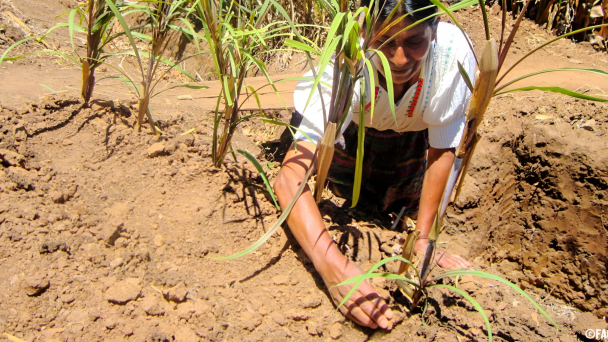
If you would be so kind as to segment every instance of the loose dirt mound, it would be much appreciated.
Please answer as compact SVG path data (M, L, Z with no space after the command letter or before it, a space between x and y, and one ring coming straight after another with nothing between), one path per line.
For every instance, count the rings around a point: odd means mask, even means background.
M468 184L459 206L477 208L464 210L464 214L469 218L468 226L479 230L479 248L472 250L473 255L481 254L493 263L497 263L502 272L525 287L538 286L584 310L594 312L600 317L608 315L607 240L608 222L606 218L608 187L608 141L604 129L608 118L605 105L549 96L547 101L555 105L537 107L537 101L524 100L515 105L507 98L496 100L494 111L511 108L515 115L494 114L489 118L484 139L479 145Z

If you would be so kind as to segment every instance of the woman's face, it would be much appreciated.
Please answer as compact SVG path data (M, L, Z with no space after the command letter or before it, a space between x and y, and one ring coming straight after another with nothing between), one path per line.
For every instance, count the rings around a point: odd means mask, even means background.
M396 38L383 46L380 50L388 59L392 75L393 83L398 84L413 83L418 78L422 64L429 50L429 47L436 34L436 29L425 23L421 23L399 34ZM371 46L374 49L378 49L384 42L414 22L407 17L397 24L391 27L386 33L379 37ZM379 56L374 55L374 62L380 72L384 75L382 64ZM374 26L374 32L379 32L383 26L381 21Z

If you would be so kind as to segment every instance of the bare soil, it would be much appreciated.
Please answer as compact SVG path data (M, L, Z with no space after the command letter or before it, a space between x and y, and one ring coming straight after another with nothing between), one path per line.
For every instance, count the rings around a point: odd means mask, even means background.
M148 131L136 132L133 127L135 105L130 94L119 83L101 82L91 108L83 108L78 95L79 71L55 57L41 56L0 66L0 287L0 341L9 334L27 341L211 341L321 340L452 341L486 340L486 327L476 310L460 296L434 288L424 324L420 309L412 309L393 283L376 279L373 283L397 313L391 332L362 329L337 313L317 272L286 229L281 229L256 252L233 261L216 261L209 257L230 255L251 245L279 216L255 168L242 157L228 158L222 168L212 168L209 151L214 90L167 92L154 101L155 114L165 135L159 138ZM505 94L492 101L462 195L448 213L441 247L468 257L478 269L506 277L527 291L563 328L557 331L522 297L498 282L462 277L457 285L477 299L490 317L495 341L583 341L586 329L606 328L608 298L607 257L608 155L608 117L606 105L537 92ZM360 209L352 210L341 199L330 194L320 205L328 229L345 253L364 267L400 252L401 233L389 230L391 218ZM513 76L545 68L566 67L608 69L608 57L587 45L563 41L532 56ZM252 119L241 124L233 145L259 157L272 181L281 159L281 130ZM2 11L11 11L35 31L50 27L72 3L65 1L22 1L2 2ZM560 86L598 96L607 95L608 83L603 77L558 73L534 77L528 84ZM508 63L551 36L526 20ZM456 14L478 46L483 39L478 10L470 9ZM1 52L19 31L14 27L0 33ZM284 83L279 90L289 108L293 84ZM262 100L266 108L279 108L282 104L270 93ZM289 111L267 111L279 120L290 121ZM500 33L495 7L492 11L493 35ZM178 100L177 95L191 95L194 100ZM387 264L387 271L395 271L398 264ZM53 96L41 83L59 92Z

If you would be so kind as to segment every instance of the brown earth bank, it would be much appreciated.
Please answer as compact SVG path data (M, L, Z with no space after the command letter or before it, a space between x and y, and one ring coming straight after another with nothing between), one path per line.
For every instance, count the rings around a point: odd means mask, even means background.
M203 101L217 94L210 90L193 101L175 101L178 93L169 92L154 103L163 137L133 130L136 103L113 83L102 86L91 108L82 108L77 92L64 83L49 84L48 74L79 73L49 56L35 58L40 68L26 60L2 65L0 132L0 337L10 335L29 341L195 341L329 340L444 341L486 340L486 327L473 306L458 295L432 288L429 308L423 320L420 309L412 309L393 283L375 278L373 283L397 314L390 332L362 329L338 314L318 274L287 230L280 229L256 252L230 262L210 259L241 251L259 238L276 220L277 212L256 169L241 156L229 157L221 168L212 168L209 151L212 115ZM493 101L481 130L482 136L459 201L449 211L441 244L445 249L467 256L478 269L506 277L527 291L562 327L561 331L552 327L525 299L503 284L469 277L459 278L457 286L477 299L490 319L495 341L583 341L586 329L604 328L608 297L606 195L608 176L606 105L535 92L499 96ZM400 253L401 234L384 228L391 226L391 218L346 206L343 200L330 194L320 205L328 230L346 254L367 269L380 259ZM542 68L569 66L607 70L608 58L587 46L566 41L540 52L523 65L518 75ZM247 150L260 159L272 182L282 156L276 150L282 130L252 119L240 125L233 148ZM536 85L559 85L597 96L606 95L608 84L603 78L551 74L530 81ZM547 32L525 21L517 46L509 61L549 38ZM11 6L30 18L32 27L56 19L28 2L14 1ZM473 9L457 13L475 43L482 40L478 10ZM280 121L290 121L290 112L267 112ZM67 4L50 2L44 5L60 14ZM40 83L66 94L47 96ZM493 17L492 34L498 34L499 24ZM269 99L264 106L279 107L276 99ZM396 272L396 262L383 269Z

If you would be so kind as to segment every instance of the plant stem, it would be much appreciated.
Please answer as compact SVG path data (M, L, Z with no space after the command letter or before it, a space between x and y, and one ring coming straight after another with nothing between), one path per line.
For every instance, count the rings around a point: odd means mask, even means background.
M479 0L480 9L482 13L483 17L484 24L486 37L486 40L490 40L491 37L487 13L485 6L485 1L483 0Z

